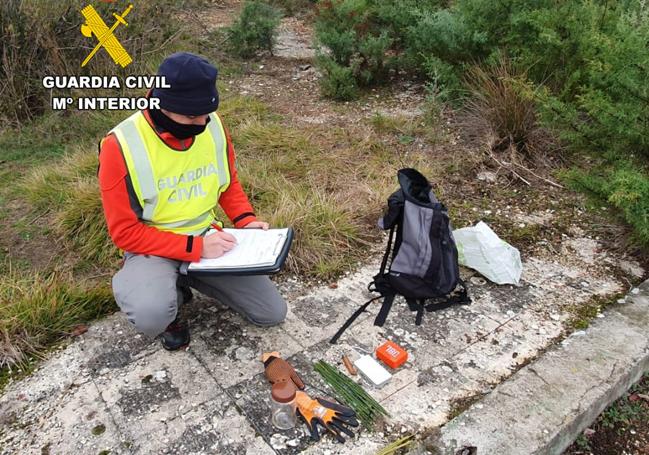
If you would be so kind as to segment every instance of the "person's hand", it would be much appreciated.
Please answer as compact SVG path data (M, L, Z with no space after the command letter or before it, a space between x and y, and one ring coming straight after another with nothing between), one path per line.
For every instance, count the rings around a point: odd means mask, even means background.
M268 230L269 228L269 223L261 221L255 221L251 222L245 226L244 225L244 229L259 229Z
M221 256L232 249L236 244L236 239L232 235L222 231L217 231L203 238L203 249L200 257L209 258L216 258Z

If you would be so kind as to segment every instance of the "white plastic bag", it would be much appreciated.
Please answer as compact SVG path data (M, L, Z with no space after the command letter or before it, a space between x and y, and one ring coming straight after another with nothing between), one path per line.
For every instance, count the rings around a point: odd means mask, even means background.
M475 270L491 281L498 284L513 284L518 285L522 272L522 264L519 251L515 248L499 238L491 228L481 220L476 226L458 229L453 231L458 251L460 264Z

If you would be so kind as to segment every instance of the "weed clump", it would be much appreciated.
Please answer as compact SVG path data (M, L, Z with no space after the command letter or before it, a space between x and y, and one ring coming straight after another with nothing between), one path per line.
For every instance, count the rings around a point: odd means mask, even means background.
M477 65L469 69L466 76L466 83L471 95L465 106L469 119L469 125L490 131L492 138L491 148L496 151L502 151L512 147L516 151L528 156L533 155L534 151L542 150L540 127L537 120L535 100L531 97L526 89L528 82L526 73L515 69L509 60L503 57L495 65Z

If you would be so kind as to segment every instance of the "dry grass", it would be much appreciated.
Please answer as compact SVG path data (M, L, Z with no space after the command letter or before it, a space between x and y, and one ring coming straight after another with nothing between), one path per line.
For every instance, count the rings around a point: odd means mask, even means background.
M275 225L288 225L295 228L297 235L289 266L290 270L304 275L324 279L333 278L369 256L377 242L379 232L375 225L387 198L397 188L396 171L403 167L417 167L430 176L436 175L425 152L407 153L387 145L372 131L365 129L361 131L309 125L297 128L275 121L262 121L254 119L238 124L233 133L238 156L240 178L259 215Z
M95 319L115 309L111 290L107 287L81 283L66 274L54 273L48 275L19 272L9 267L9 272L0 276L0 370L10 368L23 366L33 356L38 357L48 345L68 335L76 325Z
M97 152L80 150L66 156L57 164L36 168L24 178L21 184L25 195L36 211L51 213L54 223L54 229L67 244L69 248L77 252L80 259L92 262L101 268L114 268L119 258L118 251L109 238L104 220L96 174L98 162Z
M469 130L490 131L492 136L491 147L494 151L503 151L511 148L529 158L543 150L545 145L545 136L537 121L535 102L528 89L526 73L514 67L508 59L502 57L494 66L476 65L468 70L465 81L471 96L465 108L468 117L467 126Z

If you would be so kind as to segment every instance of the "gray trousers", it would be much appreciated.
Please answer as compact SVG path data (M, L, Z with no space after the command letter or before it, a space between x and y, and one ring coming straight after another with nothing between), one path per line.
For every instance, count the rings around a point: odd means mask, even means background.
M181 262L156 256L126 253L123 267L113 278L112 283L114 296L118 305L138 331L150 336L157 336L176 318L179 306L184 302L178 286L189 286L219 301L236 311L256 325L267 326L278 324L285 319L287 308L286 303L273 282L266 276L257 275L249 276L216 276L194 277L179 275L178 270Z

